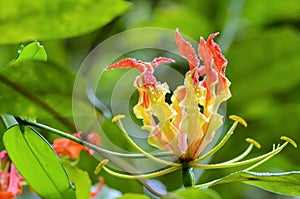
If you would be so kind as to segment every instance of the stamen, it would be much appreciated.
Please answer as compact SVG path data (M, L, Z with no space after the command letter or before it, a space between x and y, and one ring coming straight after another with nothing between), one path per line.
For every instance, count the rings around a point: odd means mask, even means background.
M254 146L259 149L261 148L261 145L256 141L250 138L247 138L246 141L250 143L249 147L241 154L235 158L231 160L224 162L224 164L227 163L227 164L229 163L233 163L243 159L244 158L250 153L253 147Z
M242 118L238 116L234 115L230 115L229 118L232 120L237 121L243 125L245 127L247 127L247 122Z
M113 123L122 119L125 118L125 115L116 115L116 116L112 118L112 121Z
M270 156L262 160L251 166L246 169L244 169L244 171L248 171L253 169L262 164L273 157L273 156L277 154L278 153L275 154Z
M141 148L130 138L123 125L120 119L124 117L121 116L115 116L117 117L115 121L117 121L117 123L119 127L123 133L128 142L137 150L145 156L152 160L165 165L177 167L181 167L182 165L180 163L170 162L156 157L145 151Z
M227 162L216 164L207 165L205 164L192 164L191 167L203 169L214 169L225 168L229 168L234 167L241 166L256 162L262 160L264 161L262 161L248 168L248 169L250 168L251 169L261 164L270 158L279 153L289 142L285 142L283 145L279 146L268 153L248 160L238 162L230 163L228 164ZM264 160L265 158L266 160Z
M103 170L104 170L108 173L114 176L119 177L125 179L131 179L148 178L152 178L161 176L175 171L181 168L179 167L172 167L162 170L153 173L147 174L135 175L131 175L119 173L111 170L105 166L102 166Z
M98 174L100 172L104 165L105 165L110 161L107 159L105 159L101 161L97 166L94 172L94 174Z
M253 144L256 148L260 149L261 147L261 146L258 142L253 139L249 138L246 138L246 141L249 143Z
M296 149L297 147L297 145L295 141L290 138L285 136L281 136L280 139L288 142L294 146Z
M286 142L281 146L278 145L277 149L276 150L280 147L282 148L282 149L266 158L247 168L247 169L244 170L247 171L248 171L253 169L262 164L271 158L275 155L279 153L288 143L291 143L288 141ZM293 145L292 142L291 144Z
M222 164L227 164L236 162L243 159L245 157L250 153L253 148L254 145L252 144L250 144L246 150L241 154L235 158L225 162Z

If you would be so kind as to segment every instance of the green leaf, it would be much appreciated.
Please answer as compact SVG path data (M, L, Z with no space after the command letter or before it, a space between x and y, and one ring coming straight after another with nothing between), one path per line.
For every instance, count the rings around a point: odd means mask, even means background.
M13 162L17 169L25 179L32 189L42 197L49 199L54 199L75 198L75 191L71 185L68 176L59 159L49 144L39 133L27 126L23 126L15 125L8 129L4 134L3 139L4 145L10 158Z
M121 197L116 198L118 199L151 199L149 197L143 194L138 194L130 193L126 193L128 194L125 194Z
M47 61L47 56L46 52L44 48L39 42L35 41L27 45L21 49L20 50L18 57L13 62L13 64L15 64L21 61L30 60L34 60Z
M50 63L35 61L23 61L5 68L0 73L0 90L1 94L0 101L0 114L5 114L16 115L24 117L35 117L43 119L51 119L55 118L65 124L68 124L67 117L72 117L72 94L75 75L68 69ZM85 97L81 96L77 101L80 105L83 111L90 105L87 100L79 100ZM81 85L84 90L84 82Z
M266 190L277 193L298 196L300 196L300 188L299 190L300 182L300 171L296 171L280 173L262 173L256 172L240 171L227 176L216 181L209 186L212 186L225 183L242 181L242 182L259 187Z
M177 196L176 199L200 199L198 198L205 199L221 199L221 197L216 191L209 189L203 190L199 190L192 188L188 188L183 190L182 190L175 193L174 195L172 193L171 197L165 197L166 199L171 198L169 199L174 198L174 196Z
M76 199L89 199L90 197L91 181L89 176L87 172L80 169L74 166L70 165L70 162L64 161L62 162L64 167L67 171L69 175L69 177L72 183L76 188L75 193L76 191Z
M32 0L26 1L13 0L9 1L0 1L0 22L1 20L0 30L1 34L0 43L17 43L32 39L33 38L40 40L59 39L82 35L97 29L111 21L113 19L127 10L129 6L127 2L120 0L69 0L63 1L59 0L45 1L38 1Z

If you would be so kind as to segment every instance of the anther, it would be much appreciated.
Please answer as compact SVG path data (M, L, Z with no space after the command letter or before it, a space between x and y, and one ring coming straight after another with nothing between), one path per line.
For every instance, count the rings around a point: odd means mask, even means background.
M124 118L125 118L125 115L116 115L116 116L112 118L112 122L115 122Z
M285 136L281 136L280 139L288 142L296 148L297 148L297 145L295 141L290 138Z
M261 146L258 142L253 139L249 138L246 138L246 141L251 144L253 144L256 148L260 149L261 147Z
M108 159L105 159L101 161L97 166L94 172L94 174L98 174L101 170L103 166L107 164L109 161Z
M240 123L245 127L247 127L247 122L242 118L238 116L234 115L230 115L229 118L232 120L236 121Z

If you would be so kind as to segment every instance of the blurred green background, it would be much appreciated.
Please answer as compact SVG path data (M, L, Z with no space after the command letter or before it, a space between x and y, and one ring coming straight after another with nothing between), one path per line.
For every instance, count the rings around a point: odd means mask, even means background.
M211 33L219 31L220 35L216 39L228 61L227 76L232 83L231 88L233 97L227 102L226 115L235 114L241 116L249 123L247 128L239 126L234 135L221 151L214 156L211 162L221 162L234 157L247 147L245 138L250 137L255 139L262 144L262 149L254 151L253 156L271 151L273 143L282 143L279 138L283 134L293 139L300 145L300 27L300 4L299 0L276 1L272 0L176 0L158 0L104 1L48 1L30 1L26 4L15 0L10 3L2 0L0 7L0 66L2 71L15 58L20 45L36 39L45 47L50 65L59 65L76 72L83 60L94 47L106 39L120 32L134 28L145 27L159 27L171 29L179 28L181 32L198 41L200 36L206 37ZM281 196L239 183L215 186L214 188L224 199L241 198L247 199L266 198L293 198L286 196ZM255 170L260 171L283 171L300 170L300 161L299 150L288 146L283 152ZM39 116L39 111L32 114L25 104L17 109L13 99L17 94L9 92L2 85L0 92L1 114L20 114L34 116ZM66 95L62 100L67 104L63 107L58 107L62 113L71 120L72 116L68 114L71 110L71 101L72 85L68 85L60 90L55 87L44 90L55 94L47 97L49 103L60 103L54 100L60 92ZM227 169L224 170L205 171L199 181L204 182L229 174L235 170ZM39 121L60 129L72 132L53 118L46 116L38 117ZM107 184L122 191L126 191L119 185L125 182L105 175ZM43 89L44 82L36 84L39 80L25 78L21 84ZM95 166L96 162L83 155L83 159L80 164L84 168ZM171 190L179 187L180 183L172 181L167 187ZM129 185L127 191L143 191L141 187L136 188L137 184L133 184L131 189ZM72 83L72 79L62 81L61 86ZM103 123L103 128L111 130L111 126ZM36 89L37 95L43 95L42 90ZM97 96L105 101L109 96ZM174 65L182 73L182 66ZM59 85L61 80L53 80ZM22 79L22 74L15 77ZM29 81L36 81L33 86ZM174 179L180 180L175 174ZM117 77L111 77L112 82ZM17 69L11 73L18 73ZM38 76L40 72L34 71ZM228 120L227 127L231 124ZM136 52L137 56L143 56ZM187 63L183 62L187 68ZM166 179L161 179L166 183Z

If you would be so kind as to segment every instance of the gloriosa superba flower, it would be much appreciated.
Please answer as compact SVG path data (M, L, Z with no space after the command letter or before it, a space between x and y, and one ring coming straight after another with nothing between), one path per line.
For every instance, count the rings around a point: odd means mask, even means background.
M296 142L282 135L281 139L287 142L281 145L274 146L272 151L268 153L252 159L243 160L250 152L254 146L260 148L259 143L252 139L246 139L250 144L248 148L239 156L231 160L222 163L214 164L203 164L199 163L219 150L227 141L239 123L247 127L247 123L241 118L235 115L228 117L235 122L220 142L211 150L203 155L203 153L206 148L213 138L218 129L223 125L223 116L217 112L221 104L232 96L229 87L231 83L225 76L225 71L227 64L226 58L222 55L220 47L213 40L219 33L210 34L207 41L201 36L197 54L190 43L183 39L177 28L175 36L175 39L180 55L188 61L189 69L185 76L184 85L177 87L171 98L171 103L166 102L166 94L170 92L167 83L161 83L157 81L153 74L156 67L161 64L175 62L173 59L161 57L157 58L150 62L145 62L130 58L124 59L106 68L106 70L118 68L133 68L138 70L140 74L136 79L134 84L138 91L139 98L138 102L134 108L134 113L138 119L142 119L143 123L142 129L149 131L148 143L164 151L171 152L177 159L173 162L169 162L159 158L146 152L133 142L126 132L120 120L123 116L119 115L112 119L119 124L129 142L140 152L149 158L153 160L169 166L169 168L150 174L133 175L121 174L111 170L104 165L109 161L105 160L99 164L99 168L104 168L107 172L120 177L132 179L133 178L154 177L174 171L178 169L182 169L183 179L184 186L194 186L192 168L209 169L225 168L253 164L245 170L250 170L264 162L279 152L289 143L296 147Z

